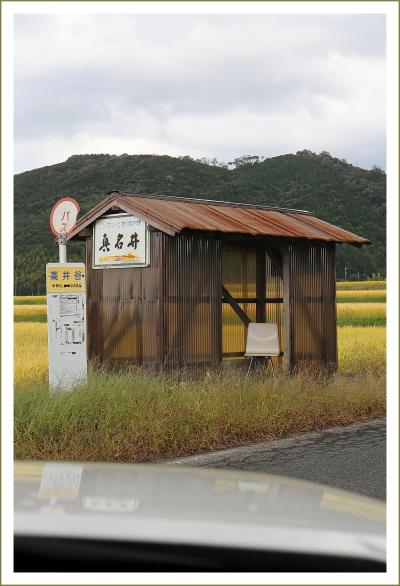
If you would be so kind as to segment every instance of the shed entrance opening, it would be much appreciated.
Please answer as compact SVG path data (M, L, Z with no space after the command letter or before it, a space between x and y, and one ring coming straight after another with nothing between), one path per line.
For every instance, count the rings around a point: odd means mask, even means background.
M276 323L278 327L281 352L283 355L284 343L283 320L283 281L279 271L279 266L275 267L267 251L267 243L263 242L251 243L243 241L224 245L222 252L222 354L224 359L244 357L245 351L248 322L255 322ZM281 364L282 356L273 359L276 364ZM277 258L280 258L277 251Z

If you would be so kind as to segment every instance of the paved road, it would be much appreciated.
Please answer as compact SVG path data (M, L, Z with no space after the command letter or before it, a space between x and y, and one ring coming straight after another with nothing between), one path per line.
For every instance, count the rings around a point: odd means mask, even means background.
M310 433L275 441L251 444L242 447L172 460L168 463L217 468L260 471L308 480L353 491L380 499L385 499L386 491L386 419L380 419L372 422L339 428L333 428L322 432Z

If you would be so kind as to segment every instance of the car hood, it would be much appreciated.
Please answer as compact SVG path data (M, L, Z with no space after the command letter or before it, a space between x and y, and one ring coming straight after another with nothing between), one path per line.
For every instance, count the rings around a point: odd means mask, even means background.
M148 464L142 465L126 464L17 462L15 466L15 534L22 536L50 536L166 543L196 544L349 556L384 561L386 556L385 527L386 508L384 503L348 492L306 482L267 474L192 468L179 466Z

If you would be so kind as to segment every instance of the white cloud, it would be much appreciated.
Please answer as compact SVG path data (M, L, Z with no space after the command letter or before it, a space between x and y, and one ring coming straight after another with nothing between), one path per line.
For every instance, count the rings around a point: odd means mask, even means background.
M85 152L190 154L194 156L215 156L225 160L248 153L270 156L301 149L326 150L362 165L385 164L385 48L384 17L367 15L338 16L202 15L105 15L16 16L15 43L15 95L16 167L18 171L59 161L72 154Z

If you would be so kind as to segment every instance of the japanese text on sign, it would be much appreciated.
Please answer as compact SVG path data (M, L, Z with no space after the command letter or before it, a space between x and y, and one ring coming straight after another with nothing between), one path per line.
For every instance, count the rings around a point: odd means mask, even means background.
M110 267L145 266L149 263L148 235L147 224L142 220L127 214L117 214L106 216L96 221L94 229L93 248L93 268Z
M78 266L59 266L55 265L47 265L46 270L46 286L47 292L73 291L78 292L85 292L86 288L86 282L85 271L82 267L82 265Z

